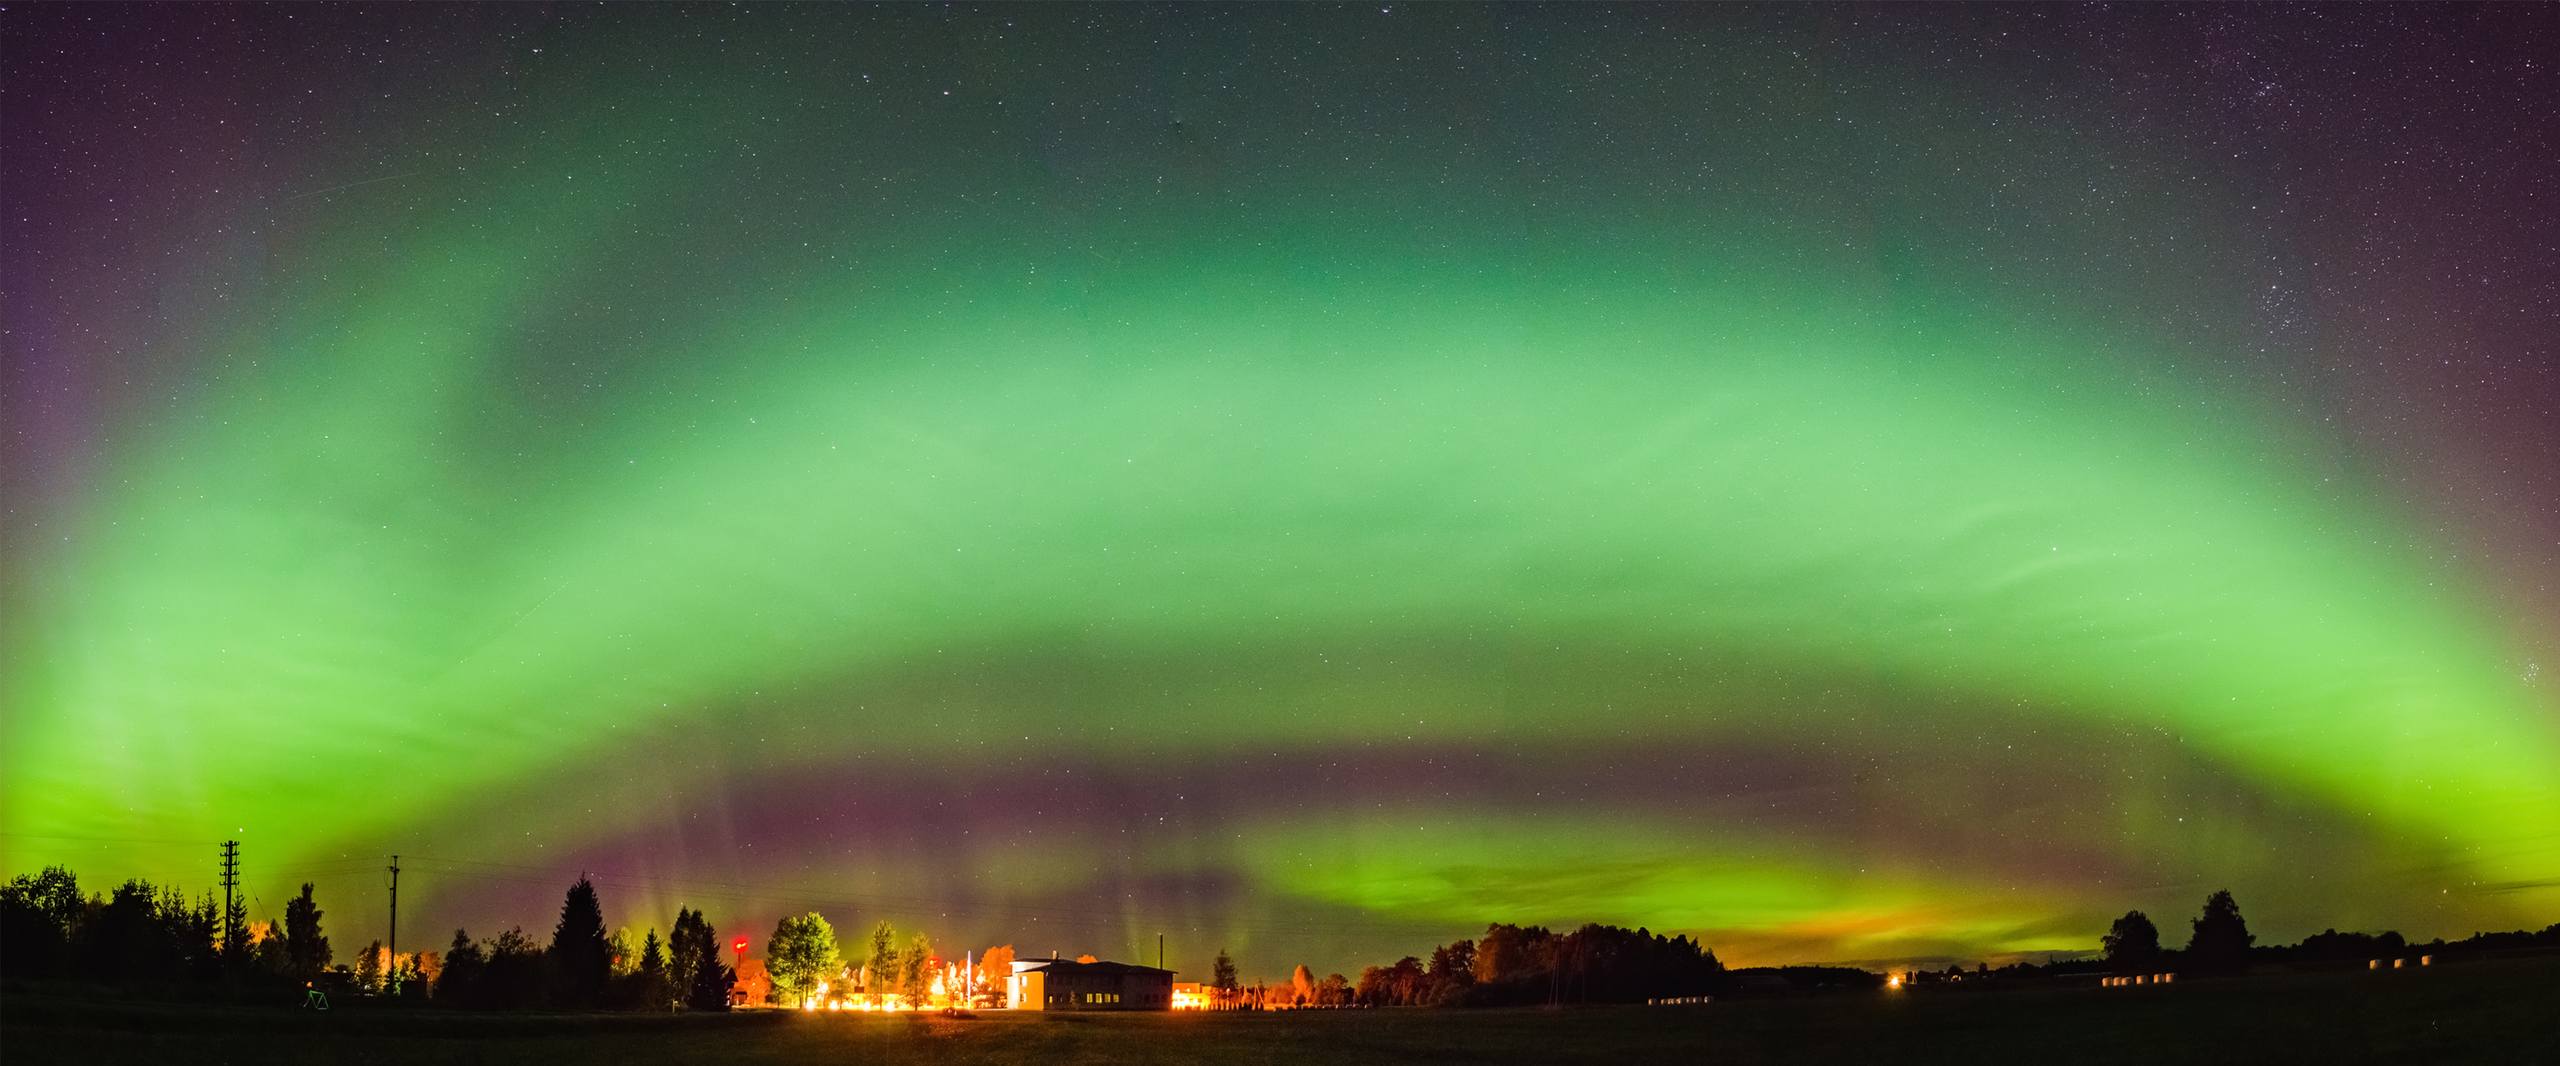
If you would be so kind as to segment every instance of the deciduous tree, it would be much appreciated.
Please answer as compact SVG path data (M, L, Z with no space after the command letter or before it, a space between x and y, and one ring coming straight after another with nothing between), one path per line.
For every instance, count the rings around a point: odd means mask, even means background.
M842 968L839 948L831 926L815 911L804 915L781 919L768 943L766 965L778 999L805 1006L817 995L822 985Z
M2254 937L2249 931L2232 894L2227 890L2220 890L2208 897L2201 915L2193 921L2191 939L2187 947L2185 965L2200 973L2234 973L2246 970Z
M869 952L864 965L863 983L865 992L873 997L876 1004L880 997L893 993L898 979L899 961L896 946L896 933L890 922L883 920L876 924L871 934Z
M2120 970L2149 968L2157 962L2160 954L2159 934L2156 927L2142 911L2134 910L2115 920L2108 933L2102 937L2102 946L2109 964Z

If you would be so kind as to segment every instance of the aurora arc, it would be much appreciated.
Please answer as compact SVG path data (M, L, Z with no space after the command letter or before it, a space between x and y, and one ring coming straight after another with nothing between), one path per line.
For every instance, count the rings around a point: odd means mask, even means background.
M119 839L247 836L282 873L399 850L665 879L625 898L670 912L687 880L868 900L996 943L1045 908L1117 951L1150 939L1172 913L1218 946L1401 953L1373 930L1603 920L1696 932L1741 962L2085 949L2103 914L2235 884L2285 921L2517 924L2560 901L2544 874L2560 831L2560 722L2479 583L2415 549L2410 517L2322 455L2317 435L2262 398L2164 370L2171 341L2091 312L2026 305L1975 275L1897 268L1886 238L1842 244L1765 221L1766 201L1694 209L1604 198L1516 233L1392 183L1325 203L1253 185L1137 216L1059 210L1065 190L1013 171L965 206L844 192L830 215L764 205L716 162L742 137L745 90L659 107L689 141L632 149L623 118L564 111L514 167L457 165L312 201L265 300L199 322L171 386L44 516L16 559L6 682L5 837L12 870ZM1150 812L952 803L1058 773ZM545 889L472 886L461 870L413 904L451 926ZM1364 766L1315 795L1266 791L1253 767ZM782 908L771 894L738 905L745 927Z

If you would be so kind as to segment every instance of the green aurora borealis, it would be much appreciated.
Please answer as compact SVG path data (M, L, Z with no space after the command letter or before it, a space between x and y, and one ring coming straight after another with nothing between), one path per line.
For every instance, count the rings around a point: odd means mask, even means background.
M2162 132L2105 141L1992 86L1936 72L1785 58L1807 27L1773 13L1714 41L1667 33L1613 56L1615 89L1561 92L1612 36L1548 25L1539 62L1385 64L1317 13L1262 16L1179 63L1128 25L1023 32L975 37L999 19L804 12L794 28L695 9L629 18L490 13L509 30L403 46L388 75L354 59L278 65L258 84L180 84L204 108L320 82L314 102L242 109L267 138L191 183L147 313L109 330L124 296L80 296L12 338L24 383L74 379L93 397L73 434L13 437L0 668L0 839L8 866L211 883L213 841L240 837L265 909L308 872L349 942L377 934L380 855L414 855L403 937L546 923L567 874L603 870L611 919L661 927L681 899L742 933L813 900L842 928L887 916L955 941L1140 956L1166 931L1186 972L1229 945L1255 970L1388 959L1491 921L1613 921L1695 933L1733 962L1974 957L2091 949L2108 916L2142 906L2172 928L2212 888L2233 887L2264 937L2393 925L2423 936L2548 922L2560 908L2560 710L2534 663L2551 641L2475 556L2429 549L2437 525L2282 381L2291 339L2263 342L2245 183ZM127 277L146 246L90 251L86 277ZM259 15L237 47L291 52L298 33ZM1499 35L1493 11L1449 11L1442 32ZM674 39L725 17L717 45Z

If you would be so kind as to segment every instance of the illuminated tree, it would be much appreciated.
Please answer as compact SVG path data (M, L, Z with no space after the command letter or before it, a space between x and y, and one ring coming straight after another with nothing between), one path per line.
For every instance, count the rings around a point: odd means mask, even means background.
M1514 983L1543 978L1547 943L1553 936L1543 927L1523 927L1507 924L1493 924L1476 942L1472 963L1476 983L1488 985Z
M766 965L777 997L804 1007L817 995L825 982L839 973L843 966L837 941L830 925L816 911L800 916L781 919L768 943Z
M895 945L895 930L889 921L883 920L876 924L871 934L869 953L865 964L864 989L876 999L893 991L897 980L899 961Z
M636 972L638 953L634 948L626 927L615 929L605 941L609 975L614 978L626 977Z
M983 996L1000 996L1004 994L1016 955L1012 944L988 948L981 956L977 964L979 987L979 994Z
M359 956L355 970L355 979L359 988L368 992L378 991L384 978L384 963L387 953L382 942L377 940L370 943Z
M1405 956L1388 969L1386 980L1391 1002L1395 1005L1413 1005L1421 1002L1424 988L1425 974L1422 960L1413 956Z
M1330 1007L1348 1006L1351 1002L1352 992L1350 983L1344 974L1332 973L1322 979L1317 988L1317 1001L1319 1005Z
M898 991L910 1008L922 1007L929 991L932 967L932 948L925 934L917 933L899 959Z
M428 998L431 985L441 968L437 953L422 951L410 955L398 961L395 969L397 997L404 1000L424 1001Z
M1353 992L1356 1002L1368 1006L1385 1006L1389 997L1387 968L1372 965L1363 968Z

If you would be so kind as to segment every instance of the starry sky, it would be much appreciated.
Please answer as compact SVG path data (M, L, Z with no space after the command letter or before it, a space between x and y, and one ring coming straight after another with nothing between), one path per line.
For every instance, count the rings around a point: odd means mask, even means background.
M2536 6L2106 7L115 7L0 8L5 356L0 379L0 865L213 885L216 841L241 839L255 918L312 879L341 945L383 935L383 864L401 853L403 945L551 922L567 879L597 872L612 923L665 928L679 902L759 938L786 911L922 928L944 943L1153 960L1196 974L1225 946L1253 973L1382 963L1499 921L1641 925L1700 936L1730 962L1978 960L2084 950L2126 908L2178 922L2225 886L2269 942L2336 927L2454 936L2560 919L2560 193L2560 15Z

